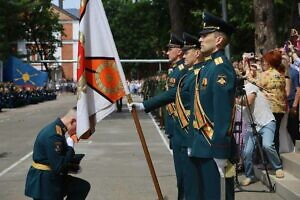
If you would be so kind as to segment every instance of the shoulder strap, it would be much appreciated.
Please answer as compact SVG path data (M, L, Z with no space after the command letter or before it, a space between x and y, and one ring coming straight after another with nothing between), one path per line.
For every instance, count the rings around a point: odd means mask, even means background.
M194 128L201 131L209 144L211 144L210 140L212 139L213 133L213 124L209 119L205 113L201 105L200 99L199 82L199 81L201 70L200 70L198 74L197 74L195 86L194 103L194 111L195 119L193 123Z
M178 116L178 121L179 121L182 128L186 128L188 126L189 122L189 113L185 109L182 102L180 94L182 86L182 82L187 75L185 74L180 80L178 84L177 89L175 103L176 109Z

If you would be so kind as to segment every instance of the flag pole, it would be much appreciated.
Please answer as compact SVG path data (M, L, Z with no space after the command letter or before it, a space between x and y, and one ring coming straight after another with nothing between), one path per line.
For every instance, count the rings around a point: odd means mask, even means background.
M80 7L79 37L78 48L78 63L79 65L77 69L78 83L78 89L84 98L78 98L77 107L82 109L76 114L81 117L80 126L77 126L77 133L80 133L79 137L91 128L91 124L90 113L94 114L93 117L93 122L99 121L113 111L112 104L107 107L107 101L112 102L126 95L127 95L128 104L133 102L127 86L125 77L118 54L113 37L105 12L103 5L101 0L81 0ZM163 198L148 149L146 143L136 111L134 108L132 114L142 145L147 162L155 187L159 200L163 200ZM91 107L88 107L88 91L95 95L94 96ZM91 85L95 83L96 87L87 87L87 81L91 81ZM102 80L101 75L105 75L105 83L101 83ZM107 111L100 117L100 111ZM111 87L106 88L108 83L112 83ZM120 78L116 76L118 70ZM107 71L103 68L109 68ZM115 84L120 81L121 84ZM99 115L97 119L96 113ZM102 103L100 107L100 102ZM79 117L77 119L79 122Z
M147 145L145 138L143 133L135 107L133 107L131 112L133 117L138 134L141 142L146 159L151 175L156 191L157 192L158 200L163 200L163 198L161 190L159 184L154 167L152 161ZM133 103L132 98L130 94L128 94L127 97L128 103Z

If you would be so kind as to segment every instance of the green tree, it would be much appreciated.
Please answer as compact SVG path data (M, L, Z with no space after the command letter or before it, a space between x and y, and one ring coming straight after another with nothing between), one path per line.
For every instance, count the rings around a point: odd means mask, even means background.
M255 24L256 24L254 15L255 13L254 4L254 0L227 0L228 14L228 20L236 27L236 31L233 35L231 41L231 53L234 58L239 58L243 52L258 51L262 47L258 47L255 44ZM273 13L270 17L274 17L271 20L275 29L271 30L267 33L266 38L268 42L272 39L272 45L266 46L266 44L262 45L265 50L266 49L274 48L277 46L282 46L283 42L288 38L289 29L292 27L300 28L300 22L297 8L297 4L300 0L274 0L272 5L274 6ZM179 3L181 14L181 19L183 19L184 31L197 35L202 27L202 20L201 16L204 10L208 11L217 16L221 17L222 9L220 0L200 1L188 0L183 1L179 1ZM261 31L257 31L257 37L264 37L259 35L266 34ZM271 12L271 7L265 9L269 16ZM175 21L170 22L173 24L178 23ZM260 2L259 7L260 9L262 7Z
M58 45L61 41L60 35L63 34L63 26L59 24L58 15L54 13L51 7L51 0L8 0L10 1L0 0L1 7L0 8L0 59L6 59L8 55L12 55L19 56L16 48L18 40L25 40L28 42L33 42L32 48L30 53L34 54L37 53L41 60L50 59L54 59L53 55ZM49 71L48 64L44 64L46 71Z
M132 3L132 1L106 0L103 1L103 2L113 35L121 58L157 58L162 56L161 52L160 52L168 40L163 33L169 32L169 20L166 8L167 4L161 7L161 1L140 1L136 3Z
M121 1L115 0L103 0L104 5L116 43L121 58L163 58L161 53L169 39L169 33L174 32L179 35L183 31L199 36L199 32L202 28L202 15L203 11L207 11L217 16L222 17L222 6L220 0L199 1L191 0L178 1L168 0L142 0L134 3L130 0L125 0ZM255 28L258 22L255 22L255 13L259 8L263 8L261 1L254 7L255 0L227 0L227 17L228 21L236 27L236 31L232 36L230 45L231 55L234 60L241 59L242 52L254 52L258 53L261 48L265 50L281 46L288 38L290 28L297 28L299 32L300 22L297 8L297 4L300 0L268 0L271 6L265 7L264 12L268 14L269 23L272 23L273 28L269 28L266 32L263 31L267 26L255 32ZM255 44L256 39L261 37L261 41L265 41L267 43ZM141 69L136 65L125 65L125 72L127 67Z
M9 54L16 54L16 41L22 37L24 33L24 30L22 20L23 14L22 16L23 10L23 8L30 2L27 0L12 0L8 1L4 0L0 0L0 5L1 3L0 10L0 59L5 60Z
M51 0L37 0L32 2L29 7L25 10L24 15L23 21L25 32L24 39L29 42L34 42L31 51L32 54L38 54L41 60L51 60L55 59L53 55L54 55L57 47L61 42L61 34L63 34L63 26L59 22L58 14L54 13L51 7ZM43 63L47 72L49 72L49 67L47 63Z
M107 0L103 0L103 2L108 19L120 57L124 59L144 59L163 58L163 51L169 39L169 24L168 5L166 1L157 0L149 1L139 1L135 3L131 1ZM145 68L145 64L136 64L132 63L128 64L124 63L123 66L125 73L129 75L132 68L142 69ZM143 72L146 76L149 70L143 70Z

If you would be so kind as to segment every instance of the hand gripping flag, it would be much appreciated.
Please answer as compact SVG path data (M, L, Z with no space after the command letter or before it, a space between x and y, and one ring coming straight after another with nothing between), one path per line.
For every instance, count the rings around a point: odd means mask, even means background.
M79 37L78 50L78 63L77 74L78 78L77 123L77 137L84 139L89 137L95 130L95 124L111 113L115 110L115 101L129 93L124 74L117 51L101 0L81 0L80 11Z

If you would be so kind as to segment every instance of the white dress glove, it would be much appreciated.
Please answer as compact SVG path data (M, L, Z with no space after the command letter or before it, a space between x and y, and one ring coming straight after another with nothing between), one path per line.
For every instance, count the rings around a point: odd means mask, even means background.
M72 138L71 137L67 137L66 139L67 145L73 148L74 146L74 142Z
M225 159L220 159L214 158L215 163L216 162L218 168L219 174L220 172L220 177L225 177L225 168L227 165L227 161L229 160Z
M128 105L129 112L131 112L133 107L133 106L137 109L135 110L140 110L141 111L145 109L143 103L133 102L131 103L126 104Z
M228 163L227 164L228 160L226 159L220 159L214 158L215 163L216 162L220 176L220 200L225 200L226 198L226 189L225 174L225 170L226 172L225 167L226 167Z

